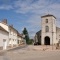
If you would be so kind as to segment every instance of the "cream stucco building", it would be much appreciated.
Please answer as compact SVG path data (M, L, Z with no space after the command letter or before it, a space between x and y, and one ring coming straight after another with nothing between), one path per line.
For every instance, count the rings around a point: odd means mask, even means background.
M53 45L60 42L60 28L57 27L56 22L57 19L56 18L54 15L49 14L47 15L41 16L41 31L40 36L41 34L40 38L41 36L40 43L43 45L52 45L53 43Z
M23 40L24 42L24 37L23 39L22 34L19 33L12 25L8 25L7 22L7 20L5 19L1 21L0 24L0 48L3 47L3 49L7 49L7 46L11 47L20 46L18 45L22 44ZM21 43L21 41L22 41L22 42Z

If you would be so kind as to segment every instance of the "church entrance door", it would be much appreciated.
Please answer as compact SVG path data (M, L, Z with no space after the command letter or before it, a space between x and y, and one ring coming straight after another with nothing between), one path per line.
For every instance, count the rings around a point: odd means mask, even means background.
M44 44L46 45L50 45L50 39L47 35L44 40Z

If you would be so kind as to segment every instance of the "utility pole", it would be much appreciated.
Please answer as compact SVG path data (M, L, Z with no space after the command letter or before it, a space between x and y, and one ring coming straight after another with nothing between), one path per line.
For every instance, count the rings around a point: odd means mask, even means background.
M52 22L52 51L53 49L53 20Z
M52 32L52 51L53 49L53 30Z

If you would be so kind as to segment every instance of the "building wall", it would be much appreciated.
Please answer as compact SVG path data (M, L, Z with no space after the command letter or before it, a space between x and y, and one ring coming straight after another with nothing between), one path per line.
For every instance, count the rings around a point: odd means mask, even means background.
M8 33L1 30L0 31L0 47L3 47L4 42L2 41L5 40L6 40L6 46L8 46L8 39L9 41L8 37Z
M9 45L13 45L11 46L16 45L17 45L17 33L14 29L10 28L9 29Z
M34 38L34 43L37 43L38 42L37 33Z
M44 46L44 39L47 35L50 39L50 44L55 44L56 42L56 24L55 20L57 20L52 16L48 16L50 17L43 17L42 20L42 24L41 22L42 26L42 36L41 40L42 38L41 42ZM49 26L49 32L46 32L45 29L46 26ZM48 19L48 23L46 23L46 19Z
M18 38L18 44L21 44L22 39L19 35Z
M57 38L55 39L57 39L57 43L59 43L60 41L60 28L57 27L57 36L56 34Z

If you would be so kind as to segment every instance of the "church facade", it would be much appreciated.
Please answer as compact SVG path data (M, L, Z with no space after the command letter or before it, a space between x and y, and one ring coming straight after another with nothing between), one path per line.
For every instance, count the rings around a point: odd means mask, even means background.
M56 25L56 17L53 15L49 14L47 15L41 16L41 31L40 36L41 34L40 38L41 36L40 43L43 45L49 45L56 44L60 42L60 27L59 29ZM38 37L37 36L37 38L38 38ZM38 41L38 40L37 39L37 41Z

